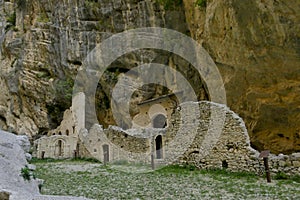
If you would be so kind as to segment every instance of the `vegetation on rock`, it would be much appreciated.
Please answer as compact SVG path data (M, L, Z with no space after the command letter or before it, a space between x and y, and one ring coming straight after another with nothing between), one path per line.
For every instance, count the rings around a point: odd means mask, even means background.
M197 6L202 7L206 7L207 5L207 0L197 0L196 3Z
M163 6L165 10L169 10L174 9L174 8L182 5L183 1L181 0L158 0L158 1L162 6L163 4Z

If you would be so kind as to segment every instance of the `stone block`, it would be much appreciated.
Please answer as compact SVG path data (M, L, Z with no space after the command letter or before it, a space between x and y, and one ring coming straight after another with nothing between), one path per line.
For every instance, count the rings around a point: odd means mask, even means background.
M31 161L32 159L32 155L28 153L26 153L25 156L27 161Z
M280 167L282 167L286 166L286 162L282 160L281 159L278 163Z
M300 167L300 161L294 161L292 162L294 167Z
M292 159L290 160L300 160L300 152L296 153L291 154L290 158Z

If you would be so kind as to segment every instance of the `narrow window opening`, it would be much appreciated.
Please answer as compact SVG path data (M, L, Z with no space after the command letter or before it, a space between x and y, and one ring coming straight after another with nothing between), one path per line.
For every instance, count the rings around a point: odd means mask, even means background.
M155 139L156 154L156 158L159 159L160 159L164 156L161 155L163 154L162 149L162 136L160 135L158 135Z

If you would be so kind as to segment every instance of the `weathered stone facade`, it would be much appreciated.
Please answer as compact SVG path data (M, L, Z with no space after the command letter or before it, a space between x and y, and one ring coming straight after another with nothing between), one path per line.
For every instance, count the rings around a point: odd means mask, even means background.
M78 151L78 134L80 129L84 128L85 120L85 96L83 93L79 93L73 97L72 103L72 107L64 112L64 118L60 125L55 129L48 132L47 135L42 137L34 142L34 147L38 150L34 156L41 158L47 157L52 158L67 158L74 157Z
M169 95L165 95L161 97L156 98L145 101L138 104L139 113L133 117L133 128L163 128L168 127L169 122L168 119L170 119L174 109L177 107L178 102L174 93Z
M100 124L95 124L88 130L82 126L79 131L77 123L71 124L75 126L75 134L69 135L62 132L62 135L52 135L62 129L62 125L47 136L36 141L37 147L37 157L65 158L78 156L83 157L92 157L104 162L111 162L125 160L129 162L151 164L151 154L155 165L170 164L178 163L181 164L191 164L201 168L225 168L232 171L249 171L259 173L263 171L263 167L262 159L259 158L259 152L251 147L248 133L243 120L226 106L207 101L200 102L186 102L179 105L168 119L168 127L164 128L140 128L124 130L115 126L111 126L105 130ZM300 174L300 156L298 152L288 156L281 154L277 156L271 154L269 161L271 172L275 173L280 172L284 172L290 174ZM63 121L68 122L70 118L77 119L76 115L69 115L65 114L69 117ZM80 94L81 100L76 102L73 109L84 99L84 95ZM85 110L82 108L78 111L68 111L65 113L80 113ZM84 121L81 114L80 119Z

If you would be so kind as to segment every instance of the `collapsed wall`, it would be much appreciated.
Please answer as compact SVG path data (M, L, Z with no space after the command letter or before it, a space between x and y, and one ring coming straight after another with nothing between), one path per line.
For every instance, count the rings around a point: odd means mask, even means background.
M202 101L195 104L186 104L181 105L181 109L186 113L193 113L198 106L200 112L194 121L186 120L182 119L178 110L175 111L172 120L173 125L169 132L176 133L183 122L191 125L189 126L197 126L197 133L194 138L192 143L182 156L180 156L175 162L192 164L202 168L220 168L224 167L233 170L246 170L255 171L255 167L254 163L257 162L259 153L250 146L250 142L246 127L242 119L227 107L226 106L206 101ZM220 119L213 118L216 116L220 118Z

